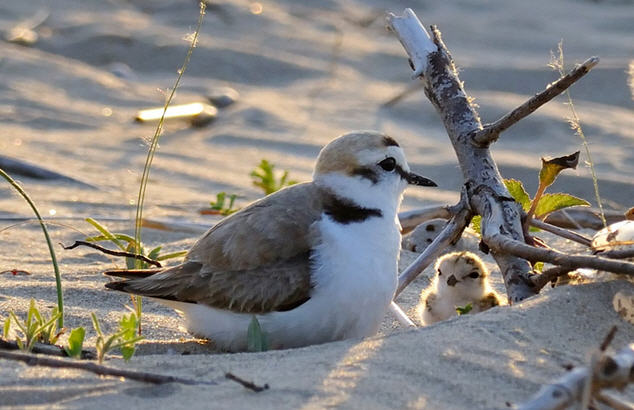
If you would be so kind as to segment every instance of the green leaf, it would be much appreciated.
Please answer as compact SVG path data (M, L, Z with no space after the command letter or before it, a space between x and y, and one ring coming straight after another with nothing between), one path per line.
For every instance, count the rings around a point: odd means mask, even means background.
M156 258L156 260L161 261L176 258L181 257L187 254L188 251L179 251L177 252L170 253L162 255L161 255Z
M540 185L546 187L551 185L555 180L560 172L569 168L575 169L578 164L580 151L575 152L575 153L565 156L548 159L542 158L542 167L539 174Z
M11 325L10 316L8 316L5 320L3 330L3 337L5 340L9 340L9 334Z
M112 242L122 250L125 250L125 246L103 225L98 222L92 218L88 218L84 219L90 224L109 240Z
M537 262L533 265L533 269L538 272L541 273L543 272L544 262Z
M530 208L530 204L531 200L523 185L520 181L513 179L505 179L504 182L506 187L511 195L522 207L526 212Z
M153 260L156 260L158 257L162 248L162 246L158 246L150 251L147 256L149 258Z
M260 352L268 350L268 343L265 336L255 315L254 315L249 325L247 333L247 350L251 352Z
M101 329L97 318L94 312L91 312L91 317L93 326L98 335L98 336L103 337L103 334Z
M125 340L130 340L135 338L137 329L138 323L137 317L135 313L131 313L128 315L123 315L119 323L120 332L122 332L121 337Z
M63 348L69 357L78 358L80 357L83 348L83 344L85 336L85 329L81 327L71 330L68 340L68 345Z
M134 345L130 346L126 345L120 347L120 351L125 361L129 361L131 359L134 354L136 349Z
M473 307L471 303L469 303L463 307L457 306L455 309L458 315L462 315L467 314L471 311Z
M476 215L472 218L470 227L479 235L481 236L481 222L482 218L480 215Z
M545 194L541 197L535 210L535 214L538 219L541 219L550 213L560 209L575 206L590 206L590 203L577 197L563 193L555 193L551 194Z

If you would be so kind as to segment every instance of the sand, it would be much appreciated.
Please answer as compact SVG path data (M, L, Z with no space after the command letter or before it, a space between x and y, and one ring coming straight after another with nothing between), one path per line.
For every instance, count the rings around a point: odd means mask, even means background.
M463 181L456 160L439 118L420 90L390 108L382 104L414 84L401 44L384 29L382 10L399 12L411 6L426 24L438 24L459 67L468 92L477 100L483 121L492 121L558 77L547 65L550 53L563 38L567 65L598 55L602 63L570 90L588 139L606 208L624 210L634 204L634 106L627 76L634 54L631 0L503 2L295 1L262 2L260 15L255 2L219 2L208 10L199 41L174 103L201 101L214 90L227 85L241 93L238 102L220 111L217 120L208 127L192 128L184 121L167 122L150 177L144 214L150 218L213 225L218 219L197 213L222 191L240 194L239 206L261 197L248 174L265 157L299 181L309 180L319 148L339 134L354 129L378 129L394 136L402 145L414 170L439 182L439 189L408 189L402 210L456 202ZM622 281L552 289L524 303L413 330L402 329L387 316L380 334L365 340L352 340L299 349L251 354L220 354L181 331L177 314L151 301L144 303L145 340L129 364L114 356L107 364L217 382L217 386L153 386L67 370L53 370L0 360L0 406L84 408L116 407L321 408L328 406L355 408L504 408L527 399L542 384L562 374L564 364L583 364L613 323L619 325L615 349L631 341L634 330L613 311L611 301L615 291L632 286ZM40 38L30 47L0 41L0 154L39 165L94 186L16 176L46 216L60 223L51 227L53 242L70 243L95 232L83 219L89 216L105 222L113 231L130 233L141 172L154 125L133 123L137 109L161 106L183 60L199 12L195 1L168 0L81 2L59 0L22 2L12 1L0 3L0 31L4 33L43 10L51 15L36 29ZM44 309L55 306L54 277L47 249L37 223L14 225L12 218L32 217L29 209L7 184L0 184L0 270L19 269L32 273L28 276L0 275L0 322L10 309L22 314L33 297ZM565 155L583 148L567 125L568 108L560 97L502 135L492 151L504 177L521 179L529 192L535 191L541 156ZM123 263L86 248L67 252L57 247L63 278L67 326L91 328L89 314L95 311L107 331L114 329L130 298L104 290L101 272ZM596 204L589 167L583 164L562 176L551 189L573 193ZM163 245L166 252L187 249L198 236L192 232L169 232L146 229L143 238L148 247ZM271 388L257 395L222 377L225 370ZM414 310L419 290L428 282L424 277L414 282L398 300L405 310ZM574 249L566 240L553 242L560 249ZM494 271L494 285L502 291L501 277ZM413 257L405 251L402 265Z

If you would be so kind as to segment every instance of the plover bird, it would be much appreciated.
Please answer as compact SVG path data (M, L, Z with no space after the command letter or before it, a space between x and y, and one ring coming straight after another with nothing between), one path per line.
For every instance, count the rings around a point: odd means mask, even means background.
M406 185L436 186L432 181L411 172L401 148L395 140L377 132L361 131L343 135L331 142L321 150L314 170L313 181L288 187L257 201L221 221L200 238L187 254L182 264L159 272L112 271L107 274L127 279L106 284L108 288L153 298L182 312L188 332L197 336L213 340L221 350L242 351L247 349L247 330L253 316L257 318L271 348L290 348L350 338L359 338L375 334L394 295L397 283L397 266L401 237L397 213Z
M489 273L482 261L478 256L470 252L463 251L446 254L439 258L435 265L436 275L429 287L421 292L420 302L418 308L421 322L426 325L445 320L457 315L457 309L464 308L470 313L480 312L501 304L501 297L491 287L488 280ZM468 305L472 306L469 311Z

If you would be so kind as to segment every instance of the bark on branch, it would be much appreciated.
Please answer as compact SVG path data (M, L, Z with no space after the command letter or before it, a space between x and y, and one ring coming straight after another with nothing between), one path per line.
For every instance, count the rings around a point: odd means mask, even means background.
M452 59L442 40L439 30L432 26L432 37L428 37L420 22L411 9L406 9L404 17L398 17L392 14L388 14L388 24L398 37L410 58L415 72L423 80L425 93L441 116L448 134L458 158L465 182L469 204L472 211L482 216L483 236L485 243L490 236L501 235L519 241L524 239L520 217L521 211L518 204L514 201L504 185L500 174L488 148L475 146L472 141L472 136L483 129L478 115L463 88ZM526 260L505 252L493 252L493 256L498 264L506 285L508 297L511 303L519 301L535 294L530 281L532 270L530 264Z

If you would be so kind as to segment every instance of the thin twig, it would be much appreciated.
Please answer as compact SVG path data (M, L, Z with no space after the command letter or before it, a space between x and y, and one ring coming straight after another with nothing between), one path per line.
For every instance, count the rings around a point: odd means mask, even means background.
M597 255L608 258L616 259L620 259L633 258L634 256L634 248L629 248L625 249L616 249L597 253Z
M594 396L597 400L615 410L630 410L634 409L634 403L628 402L616 397L608 392L602 391L598 391Z
M600 352L605 352L609 346L612 342L615 336L618 329L618 328L615 324L610 330L604 339L599 348Z
M86 246L100 251L106 254L116 256L128 257L143 261L147 263L158 267L162 267L161 263L157 261L147 257L143 255L138 255L130 252L120 251L116 251L108 249L94 243L83 241L75 241L72 245L66 246L61 243L59 244L66 250L70 250L75 248L79 246Z
M553 225L542 221L538 219L532 218L530 222L530 225L559 236L573 241L584 245L590 248L592 240L588 238L575 232L562 228Z
M61 347L56 345L36 342L30 351L34 353L45 354L50 356L69 357L65 350ZM11 350L21 350L16 342L14 342L0 339L0 349ZM80 358L90 360L97 358L93 352L82 350Z
M246 388L255 392L260 392L269 389L269 385L267 384L262 385L264 386L259 386L253 383L254 382L247 381L229 372L225 372L225 377L230 380L234 381Z
M486 244L492 249L499 252L504 252L512 254L533 262L541 261L565 267L574 268L592 268L621 274L634 275L634 263L609 259L596 256L578 255L570 255L551 249L536 248L523 243L498 234L490 236L486 240Z
M389 309L392 314L402 326L410 328L411 327L416 328L416 325L407 315L400 307L400 306L393 301L389 304Z
M582 64L578 66L566 75L549 85L546 89L532 97L523 104L505 115L494 123L487 125L481 130L475 133L473 137L474 144L481 147L486 147L497 140L500 133L504 131L542 106L564 91L586 74L599 62L599 57L591 57Z
M550 282L558 278L567 274L574 269L567 267L558 266L545 270L541 274L532 276L531 279L536 291L540 290Z
M190 385L197 385L201 384L208 385L214 385L218 383L210 381L200 381L152 373L119 369L97 364L93 362L75 361L47 357L43 357L38 355L4 351L0 350L0 359L4 359L23 362L31 366L42 366L54 368L68 368L82 370L105 376L122 377L138 381L157 384L172 383L172 382Z
M434 240L399 276L399 283L394 298L398 296L422 271L434 261L440 252L456 240L462 233L471 220L472 215L471 211L466 202L466 194L463 193L461 200L462 209L456 213L452 220L448 222L443 230Z

